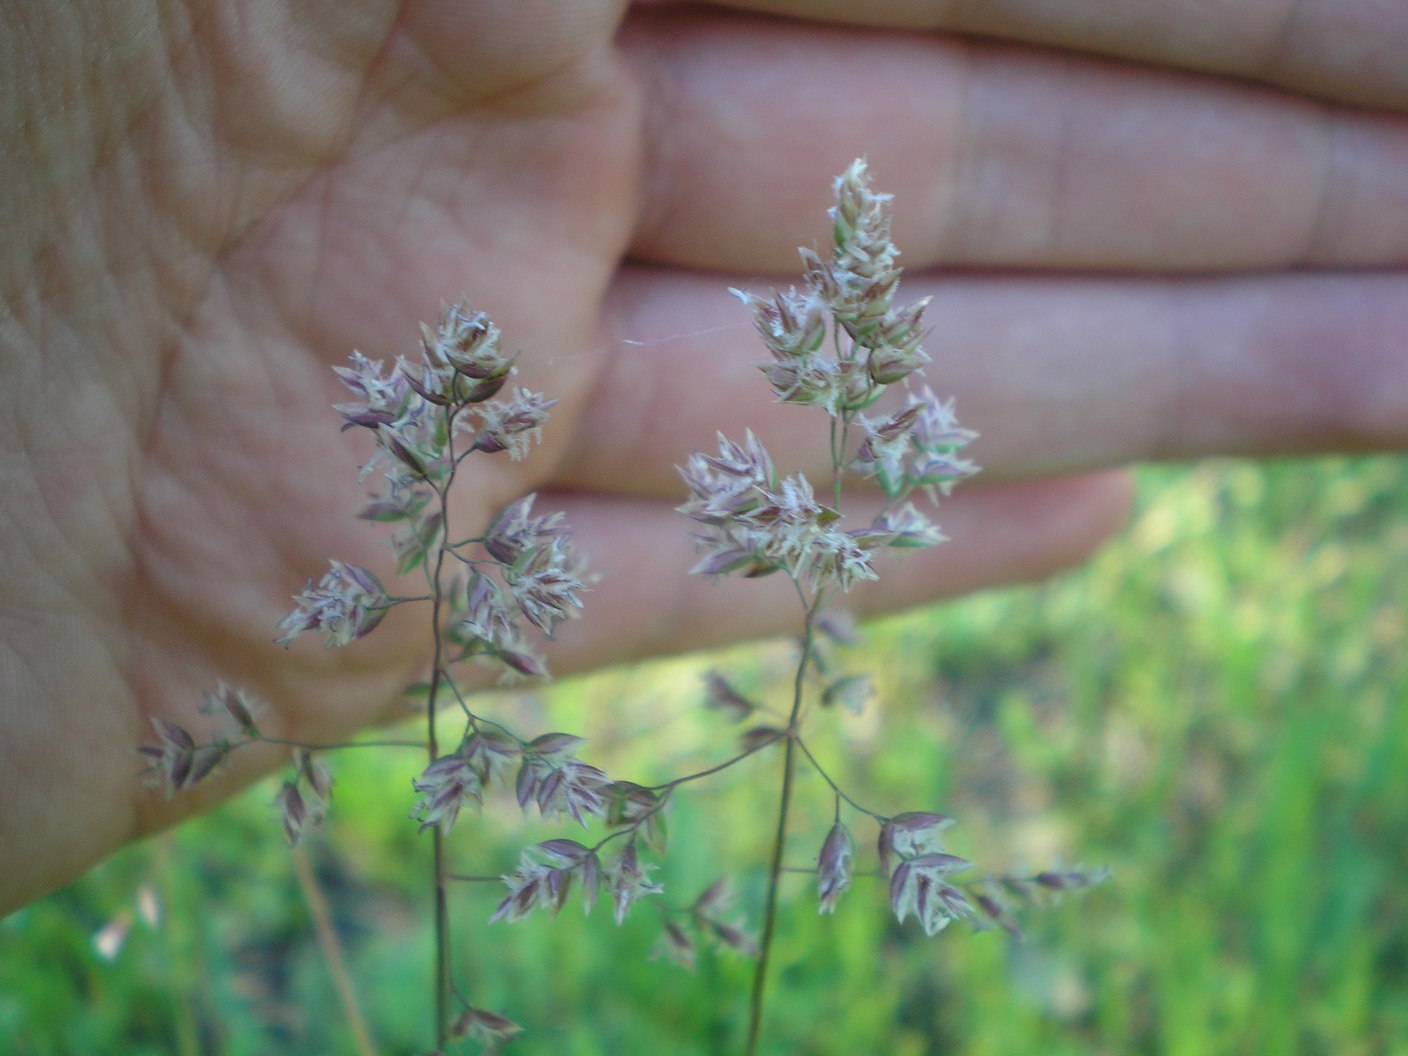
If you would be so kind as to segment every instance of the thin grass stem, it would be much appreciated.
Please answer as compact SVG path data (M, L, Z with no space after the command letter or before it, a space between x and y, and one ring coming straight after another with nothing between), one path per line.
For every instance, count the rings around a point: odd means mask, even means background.
M796 734L802 706L805 674L812 655L814 640L814 619L819 609L815 605L807 611L804 627L803 645L794 681L792 706L789 716L783 764L783 775L769 875L758 959L754 970L749 1005L749 1021L745 1053L749 1056L756 1056L760 1038L768 972L775 931L777 908L795 773Z

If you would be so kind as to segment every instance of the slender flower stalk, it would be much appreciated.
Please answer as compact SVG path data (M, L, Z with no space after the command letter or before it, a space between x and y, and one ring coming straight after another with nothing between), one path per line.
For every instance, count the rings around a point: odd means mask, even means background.
M813 620L817 612L815 608L806 615L802 653L795 673L792 706L788 719L788 735L784 745L783 774L777 814L777 821L769 870L759 955L754 971L749 1003L749 1022L745 1051L751 1056L757 1051L760 1040L769 962L776 925L777 908L795 776L796 730L802 707L804 684L813 645Z
M447 870L444 843L447 826L433 825L432 830L432 892L434 912L435 958L434 1001L437 1049L444 1049L449 1035L449 1008L451 959L448 903L447 898ZM434 766L439 754L437 723L437 704L442 674L444 642L440 632L443 597L439 588L442 579L446 549L443 544L437 549L432 576L432 599L431 622L434 645L430 683L426 706L426 748L429 765ZM453 458L453 431L451 425L449 469L444 489L438 489L442 538L448 524L447 493L457 465Z

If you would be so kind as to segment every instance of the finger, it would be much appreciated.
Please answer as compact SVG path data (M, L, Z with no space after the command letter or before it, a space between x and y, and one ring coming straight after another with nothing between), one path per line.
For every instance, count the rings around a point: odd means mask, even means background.
M782 574L751 581L731 577L717 581L685 574L697 558L692 543L693 523L666 502L627 502L565 494L544 494L543 509L564 505L574 532L603 578L589 596L583 618L561 628L552 652L553 669L564 673L631 658L678 652L798 630L801 615L796 591ZM937 519L952 541L941 546L877 561L878 581L857 586L841 603L862 615L889 611L993 585L1039 578L1083 559L1125 521L1132 493L1127 475L1114 473L958 492L943 503ZM847 514L848 522L865 523L873 510L860 508Z
M985 468L981 480L1065 473L1145 459L1179 459L1211 454L1285 454L1408 448L1408 273L1400 271L1157 280L986 276L906 276L900 300L931 294L928 381L940 396L955 395L959 420L982 434L971 453ZM742 307L722 290L729 280L719 276L679 277L660 271L633 271L621 278L608 311L619 339L583 414L558 480L583 488L664 496L681 491L674 467L695 449L713 449L716 430L735 438L753 428L781 468L803 470L815 479L829 471L826 415L814 408L779 405L754 364L767 357Z
M725 6L839 23L940 30L1070 49L1238 77L1365 105L1401 108L1408 106L1408 66L1402 59L1408 44L1408 7L1379 0L1338 0L1334 4L1234 2L1210 5L1193 0L1171 0L1155 4L1114 4L1094 0L1005 0L1001 3L932 3L921 0L891 0L861 4L845 0L730 0Z
M1228 82L1142 67L915 34L867 33L764 21L679 16L676 20L638 19L624 39L650 99L641 214L633 249L642 258L714 268L791 271L797 247L823 239L831 176L860 154L867 155L881 189L896 194L897 239L910 263L1139 269L1269 268L1296 264L1385 266L1408 261L1408 118L1333 106Z
M1273 275L1143 282L1125 281L964 280L935 286L934 319L951 321L936 336L943 372L972 422L992 422L982 455L996 475L1048 474L1149 459L1185 459L1213 455L1265 456L1408 449L1408 271Z

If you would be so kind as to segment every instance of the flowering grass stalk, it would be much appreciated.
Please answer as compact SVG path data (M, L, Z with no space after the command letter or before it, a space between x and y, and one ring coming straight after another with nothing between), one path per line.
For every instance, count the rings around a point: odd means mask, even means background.
M917 382L930 358L922 347L927 298L904 306L895 301L902 271L891 235L891 197L872 190L865 161L857 160L834 182L833 247L826 256L802 248L803 285L764 297L732 290L748 306L770 358L761 368L778 402L819 409L829 417L830 480L825 504L804 474L779 475L764 445L749 431L739 443L720 435L718 455L695 453L680 471L691 495L680 509L698 523L699 574L759 577L781 573L791 581L800 605L801 644L785 726L772 732L783 745L782 773L757 963L753 972L745 1052L758 1052L799 755L820 774L833 793L833 823L817 855L818 910L831 913L852 882L855 854L853 837L841 818L843 805L877 822L880 873L889 879L891 909L901 923L912 913L930 936L958 918L990 920L1011 926L1003 901L991 894L978 895L976 906L953 878L973 864L943 850L940 834L952 820L934 812L910 811L890 818L862 806L837 786L804 743L802 729L817 662L817 628L833 602L859 582L877 579L876 559L883 553L939 545L946 537L912 499L923 494L932 504L979 468L961 453L977 435L958 424L951 405ZM847 481L867 481L885 497L881 510L865 523L848 526L843 506ZM868 679L846 674L821 685L815 695L823 705L864 697ZM746 715L751 708L729 690L726 707ZM897 385L899 400L885 398Z
M461 1011L450 1013L453 984L445 839L465 806L479 806L486 786L518 764L520 803L534 797L543 815L565 814L579 820L606 810L604 773L572 757L583 739L556 732L528 740L470 709L453 673L466 660L496 665L510 676L546 677L547 667L529 637L550 638L560 622L578 615L587 578L561 514L534 514L532 494L502 509L480 535L453 541L450 495L464 459L502 454L522 459L541 431L553 402L520 386L503 395L515 361L501 350L499 330L483 313L448 304L435 328L422 327L420 357L397 360L389 369L357 352L335 372L354 398L336 406L346 425L370 430L377 446L360 479L380 473L381 492L360 511L363 519L394 525L390 542L399 575L422 572L427 593L412 597L392 596L367 568L335 560L316 586L311 579L279 626L284 646L304 632L321 632L327 647L346 646L374 631L392 607L427 601L433 659L424 684L426 765L411 785L421 797L411 812L432 840L432 904L434 908L434 995L436 1047L442 1050L451 1037L474 1036L492 1048L519 1029L504 1017L461 1001ZM277 795L285 834L291 845L324 816L333 781L320 753L339 746L294 744L261 735L255 717L257 708L244 692L223 685L209 696L209 710L222 712L234 730L199 746L180 725L157 719L158 744L141 748L151 779L175 793L206 777L235 750L250 743L282 743L293 747L293 774ZM449 703L457 704L464 719L452 751L445 752L438 716ZM371 747L409 742L361 742Z
M958 454L976 435L958 425L951 408L925 387L906 392L902 405L868 416L893 384L908 386L930 360L922 346L925 300L904 307L895 303L901 271L891 236L890 196L872 190L865 162L857 160L837 179L832 209L833 247L827 258L803 248L804 286L764 297L733 291L749 308L771 359L761 367L779 402L817 408L830 416L830 505L818 501L811 482L801 473L779 478L766 449L750 431L739 444L720 436L718 456L696 453L680 472L692 494L681 510L702 526L697 536L701 557L694 571L716 576L737 572L751 578L780 573L792 580L802 616L801 647L783 739L782 777L758 959L750 998L747 1052L756 1052L759 1041L808 680L814 660L816 622L836 597L860 581L877 579L875 560L884 550L934 546L945 540L938 528L909 500L916 491L935 499L978 468ZM849 885L854 844L840 818L841 796L837 790L834 824L819 855L818 879L821 911L831 911ZM882 510L866 524L847 528L842 510L843 483L851 475L874 480L886 498Z

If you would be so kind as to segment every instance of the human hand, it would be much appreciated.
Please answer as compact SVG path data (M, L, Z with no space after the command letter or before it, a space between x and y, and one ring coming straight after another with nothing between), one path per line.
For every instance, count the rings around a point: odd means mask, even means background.
M467 527L527 489L564 508L604 580L589 598L589 618L563 628L553 665L561 671L781 629L793 600L685 578L692 556L674 465L720 430L756 429L781 464L806 469L807 421L770 404L750 323L722 287L796 271L795 246L820 240L830 177L860 153L898 202L896 239L910 268L902 297L934 293L931 377L985 437L973 451L988 471L941 511L953 543L912 560L855 602L872 610L1041 574L1081 557L1119 523L1128 495L1120 474L1069 476L1146 457L1402 446L1408 437L1408 158L1407 12L1338 7L1339 25L1261 24L1257 4L1224 5L1214 26L1162 4L1145 22L1073 0L921 22L916 4L865 4L876 29L818 25L853 4L775 3L785 17L640 7L604 3L217 4L194 11L93 4L3 11L0 222L7 234L0 361L8 402L0 596L0 816L0 912L70 879L116 846L212 802L277 761L245 752L230 773L168 803L137 786L135 748L155 714L187 723L203 689L230 677L270 703L269 733L332 741L393 713L397 691L426 659L416 619L394 612L375 636L346 650L270 646L291 594L333 557L383 564L377 530L356 520L358 447L335 429L333 365L355 346L374 358L405 352L441 298L466 294L500 323L530 385L560 399L543 448L523 463L491 463L459 513Z

